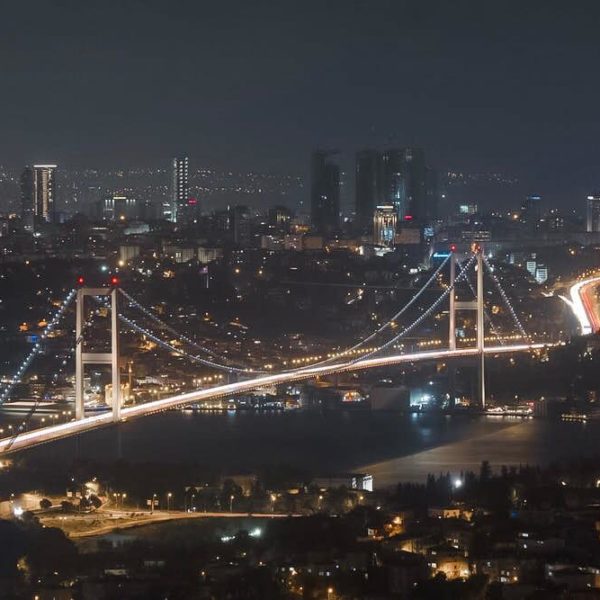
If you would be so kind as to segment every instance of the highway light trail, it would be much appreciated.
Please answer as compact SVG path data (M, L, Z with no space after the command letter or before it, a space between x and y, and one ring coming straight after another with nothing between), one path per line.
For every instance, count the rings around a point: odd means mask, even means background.
M600 322L588 294L591 289L600 283L600 277L595 277L578 282L570 288L570 300L569 305L573 312L579 323L582 335L587 335L596 332L600 327Z

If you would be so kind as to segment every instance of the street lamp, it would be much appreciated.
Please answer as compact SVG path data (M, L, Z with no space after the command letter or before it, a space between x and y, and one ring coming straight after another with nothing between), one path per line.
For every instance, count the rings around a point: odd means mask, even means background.
M154 512L154 508L156 500L157 494L155 493L153 493L151 503L151 514L155 513Z
M167 510L169 513L170 509L170 501L172 497L172 493L170 492L168 492L167 497Z
M234 496L233 493L230 497L230 513L232 512Z

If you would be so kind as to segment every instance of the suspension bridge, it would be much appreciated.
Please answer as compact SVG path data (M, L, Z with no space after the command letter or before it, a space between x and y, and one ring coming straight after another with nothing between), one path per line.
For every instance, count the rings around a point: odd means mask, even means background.
M449 252L422 287L395 314L369 334L350 347L333 352L325 359L300 367L271 372L240 364L179 332L119 286L116 278L106 287L81 287L70 290L48 323L38 340L0 394L0 405L9 402L16 386L24 381L25 374L71 306L75 302L75 338L72 350L75 356L75 415L71 421L28 430L22 424L8 437L0 439L0 455L12 453L123 421L209 400L215 400L270 387L333 374L431 361L444 361L455 358L470 358L478 362L480 407L485 408L485 358L489 357L544 349L549 344L530 340L514 308L482 250L477 249L470 254L458 256L455 251ZM234 377L235 381L128 406L123 405L119 364L120 326L143 336L170 353L185 357L193 364L224 372ZM101 413L86 414L84 386L84 372L86 365L110 365L112 386L111 409ZM429 351L398 351L402 340L428 320L448 311L448 347ZM520 336L519 343L507 343L499 336L486 306L484 295L484 276L487 272L502 300ZM110 313L110 352L88 351L86 337L93 319L99 308ZM457 344L457 314L460 310L474 312L476 334L474 347L462 347ZM425 308L417 304L435 283L441 287L440 295ZM486 324L501 343L485 345ZM399 326L412 307L421 313L409 323ZM85 306L86 298L96 304L96 309L86 321ZM164 339L164 331L178 339L178 346ZM158 330L142 324L140 317L152 323ZM37 411L37 401L31 408L28 419ZM470 289L469 299L464 299L465 288ZM135 309L139 317L124 313ZM470 275L474 270L476 282L473 286ZM443 280L447 270L447 283Z

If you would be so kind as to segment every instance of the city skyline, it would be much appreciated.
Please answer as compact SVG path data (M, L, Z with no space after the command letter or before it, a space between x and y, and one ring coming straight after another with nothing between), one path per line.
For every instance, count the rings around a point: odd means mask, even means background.
M598 185L595 164L595 79L591 75L598 48L593 32L600 8L587 1L571 12L557 2L510 3L495 7L467 2L458 5L383 1L372 4L331 2L326 7L308 2L299 7L259 5L250 10L238 1L216 6L181 1L176 9L160 2L55 10L55 2L37 2L33 17L18 6L8 6L1 45L7 94L2 99L0 161L12 167L50 159L60 164L106 168L116 162L128 165L157 164L183 147L201 164L214 164L216 168L296 172L308 176L308 156L315 147L337 147L350 157L361 148L392 146L423 146L434 165L456 170L506 172L523 181L524 193L540 193L552 204L566 203L569 197L583 197ZM31 91L41 88L47 90L42 104ZM28 22L17 37L8 27Z
M449 170L427 162L425 174L430 181L426 181L426 188L434 191L437 198L428 210L442 214L458 205L476 205L483 212L493 212L522 209L528 198L539 198L543 210L560 209L564 212L585 215L587 195L598 190L593 186L582 196L569 194L567 207L547 196L537 193L531 194L525 184L509 173L457 171ZM260 205L267 208L281 202L303 213L310 213L310 173L304 176L297 172L276 172L265 170L246 170L218 169L205 164L196 164L193 157L187 157L189 166L189 195L195 202L194 211L211 208L210 196L216 191L224 193L231 192L230 203L236 203L235 194L256 194ZM79 169L70 164L52 165L59 170L57 207L64 208L71 204L78 185L93 182L91 189L96 188L107 194L139 193L140 188L159 186L167 204L172 207L173 175L173 159L169 158L161 163L137 167L113 166L104 170L95 166ZM363 194L357 187L356 159L360 156L374 154L379 162L375 195L382 198L375 203L393 203L400 212L408 209L410 197L405 190L407 172L402 175L401 162L405 153L422 152L421 148L387 148L380 150L365 148L351 156L345 152L335 150L336 162L340 169L340 204L343 215L349 216L356 212L358 197ZM0 163L0 210L12 212L22 203L19 179L24 167L8 168ZM66 186L70 188L67 193L59 188ZM386 166L391 160L397 164ZM501 202L494 202L499 195ZM208 200L208 206L201 201Z
M72 0L32 0L3 7L0 33L0 380L0 600L174 599L357 600L600 598L600 179L597 120L600 2L544 0L269 0L136 0L77 3Z

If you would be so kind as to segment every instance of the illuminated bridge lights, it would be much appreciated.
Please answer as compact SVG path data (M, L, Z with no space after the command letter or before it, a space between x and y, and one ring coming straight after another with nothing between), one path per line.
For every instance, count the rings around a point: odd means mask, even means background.
M388 321L371 334L348 349L327 354L327 359L321 361L321 356L312 356L292 359L291 363L300 367L273 373L273 364L264 365L269 373L219 363L216 354L176 331L121 289L130 306L134 306L163 329L172 333L176 337L171 342L167 342L153 332L120 312L118 318L134 331L171 353L212 368L247 376L241 382L221 384L222 375L213 375L202 379L202 384L217 383L216 386L179 394L138 405L123 407L122 418L126 419L155 413L192 403L217 400L268 386L289 383L323 375L429 360L443 360L453 357L472 357L480 355L480 350L476 348L443 349L419 351L400 354L404 347L402 339L426 319L437 314L440 305L454 289L456 284L465 280L477 257L473 255L466 263L454 281L453 285L446 286L440 296L411 323L403 328L390 339L381 345L366 345L388 327L393 330L397 320L423 293L437 278L448 258L444 260L421 289ZM0 452L13 451L79 433L114 422L111 412L91 416L75 421L53 425L44 429L26 432L7 440L0 440ZM546 345L540 344L523 343L485 348L484 352L488 355L544 349ZM51 332L75 294L73 289L61 305L46 329L43 338ZM39 342L24 362L3 393L4 397L10 393L9 386L19 380L39 348ZM193 346L211 358L188 352L182 348L182 341ZM428 348L441 345L440 339L422 341L417 347ZM381 357L382 352L389 349L396 353ZM499 281L495 279L496 284L501 288ZM104 302L96 298L101 306ZM519 336L508 339L513 341Z
M475 348L452 350L427 351L367 359L360 362L350 361L332 365L308 368L301 371L289 372L261 376L236 383L220 385L206 389L183 393L167 398L155 400L147 403L124 407L121 412L122 420L127 420L160 412L193 403L213 400L251 391L263 387L307 379L317 376L364 369L385 367L396 364L443 360L454 357L474 357L479 355L479 351ZM82 419L49 426L45 428L21 433L16 440L6 439L0 440L0 452L12 452L49 442L111 424L113 418L110 412L89 416ZM484 354L493 356L507 353L540 350L549 346L544 344L519 344L519 345L487 347Z
M35 343L31 351L23 361L15 374L9 381L7 385L0 395L0 405L8 399L15 386L22 381L22 377L32 362L35 357L41 350L43 341L50 336L62 317L64 313L75 296L77 290L71 289L49 322L40 336L39 341Z

